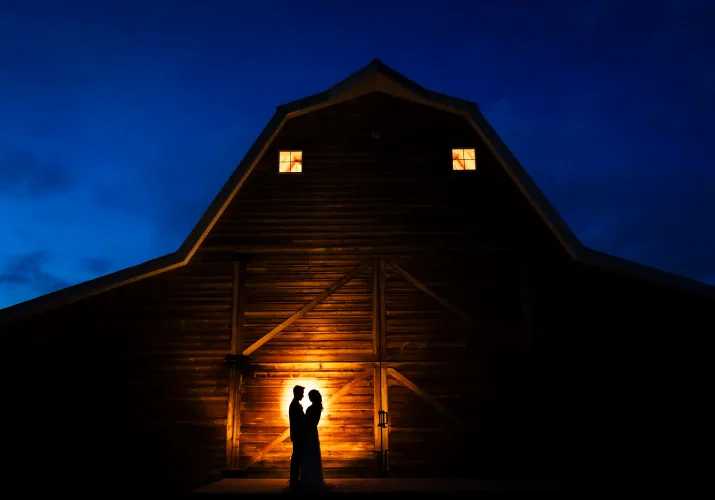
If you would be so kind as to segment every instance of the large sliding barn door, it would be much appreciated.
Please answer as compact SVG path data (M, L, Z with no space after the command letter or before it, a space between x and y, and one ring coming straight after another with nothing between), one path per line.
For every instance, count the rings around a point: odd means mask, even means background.
M267 473L288 470L292 448L289 435L288 407L292 397L292 389L297 383L307 388L305 403L309 405L307 391L317 388L322 394L325 409L319 426L323 463L326 474L357 475L375 475L377 456L375 452L375 354L373 296L373 261L354 257L272 256L255 258L247 265L245 318L242 329L244 337L242 354L250 358L250 368L243 376L234 398L240 412L235 425L240 431L233 447L235 469L251 473Z
M413 272L419 265L420 259L410 259L405 262L394 260L379 261L376 276L379 306L379 369L380 383L374 399L380 403L379 430L381 449L381 466L384 474L395 476L409 476L458 472L462 458L469 453L468 438L474 431L466 426L470 397L475 391L469 384L478 361L470 356L476 336L476 327L470 316L436 290L446 282L429 283L421 281Z
M296 383L323 393L325 409L319 428L324 466L328 474L357 475L417 475L458 471L474 451L469 447L484 426L475 425L473 396L485 390L480 384L484 346L475 341L481 337L470 315L449 296L460 292L449 283L462 278L454 273L430 276L420 268L421 258L371 259L342 257L276 256L253 259L246 267L242 354L250 357L251 367L233 390L236 413L231 437L234 469L260 471L288 470L292 446L289 439L288 406Z

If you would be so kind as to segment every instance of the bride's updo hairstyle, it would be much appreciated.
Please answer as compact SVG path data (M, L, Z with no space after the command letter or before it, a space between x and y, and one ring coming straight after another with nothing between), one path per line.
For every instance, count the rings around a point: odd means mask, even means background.
M308 395L309 399L312 403L316 405L322 410L323 408L322 401L322 397L318 390L312 389L314 390L309 391Z

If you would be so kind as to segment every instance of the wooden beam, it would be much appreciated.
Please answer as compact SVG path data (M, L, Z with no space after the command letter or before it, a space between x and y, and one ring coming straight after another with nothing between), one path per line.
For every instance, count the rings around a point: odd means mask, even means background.
M372 332L373 348L373 355L378 355L380 352L380 338L379 334L380 326L380 305L379 296L380 298L379 289L379 260L373 260L373 284L372 288L373 308L372 312L373 314L373 328Z
M381 436L380 442L381 446L380 450L382 463L382 473L386 473L389 469L389 462L388 458L389 448L389 438L390 428L389 421L387 426L380 428ZM388 404L389 399L388 394L388 368L382 367L380 370L380 402L381 410L388 414L389 407Z
M246 287L247 264L245 260L234 261L234 294L233 305L234 317L232 323L232 338L233 342L231 354L235 354L240 353L243 349L245 334L245 315L247 302Z
M242 379L242 374L231 368L229 376L227 420L226 421L226 468L230 470L235 469L240 430L240 394Z
M444 414L459 423L463 423L462 418L452 413L448 410L435 399L420 388L415 384L393 368L387 368L387 372L404 385L421 397L427 402Z
M446 308L450 310L460 317L468 323L475 325L474 321L470 316L455 305L440 296L416 278L410 274L398 265L391 261L389 265L417 288L421 290L441 304Z
M379 328L378 333L380 344L380 360L384 361L388 359L387 340L386 307L386 276L385 261L380 258L379 263L378 282L379 280Z
M369 367L378 366L380 362L371 360L344 360L340 361L260 361L252 362L251 365L257 367L275 367L284 370L311 369L319 369L323 367L335 369L353 368L357 366L362 367ZM413 366L433 366L453 364L449 361L417 361L395 361L381 362L382 366L390 367Z
M240 426L241 428L240 410L242 374L235 369L231 369L229 377L227 418L226 425L226 464L228 469L236 469L238 465ZM246 261L234 261L233 270L232 299L232 331L230 349L230 354L235 355L242 349L244 333L246 295L245 291L246 273Z
M281 332L290 326L321 303L327 298L343 286L361 272L363 268L367 265L367 261L360 264L348 274L336 282L306 305L249 347L244 350L243 354L247 356L251 354Z
M477 252L514 253L513 247L476 245L463 245L445 246L441 242L437 244L426 244L417 248L413 245L345 246L341 247L335 246L319 247L321 246L299 247L282 245L270 246L236 245L230 244L217 244L201 249L206 253L242 253L256 255L301 255L311 254L328 255L349 254L360 255L371 254L375 256L389 254L397 256L410 255L422 255L429 253L438 255L449 254L455 254L472 255Z
M360 373L359 375L329 397L324 404L326 407L337 400L353 388L356 383L372 375L374 369L370 368ZM260 460L274 448L290 436L290 427L281 434L260 451L253 456L248 462L245 467L247 468Z
M381 453L381 430L378 426L379 422L379 412L381 409L381 387L380 380L381 370L378 363L375 363L373 370L373 396L374 430L374 449L376 453Z

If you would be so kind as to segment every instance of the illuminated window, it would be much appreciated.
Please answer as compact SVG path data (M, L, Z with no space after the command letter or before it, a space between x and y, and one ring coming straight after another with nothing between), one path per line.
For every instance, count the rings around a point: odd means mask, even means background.
M302 151L279 151L279 172L284 173L302 173Z
M476 158L475 149L452 149L453 166L453 170L476 170Z

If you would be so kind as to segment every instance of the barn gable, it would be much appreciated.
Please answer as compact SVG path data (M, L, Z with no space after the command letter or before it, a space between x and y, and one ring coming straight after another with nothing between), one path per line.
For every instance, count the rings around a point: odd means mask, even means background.
M372 94L376 92L441 110L462 117L479 137L508 177L549 229L566 253L574 260L612 270L619 271L715 297L715 288L698 282L601 253L583 247L483 116L475 103L437 93L423 88L377 60L368 65L324 92L278 107L275 114L181 247L175 252L148 262L10 307L0 311L0 324L67 303L185 265L192 259L239 191L245 184L261 159L290 120L332 106Z

